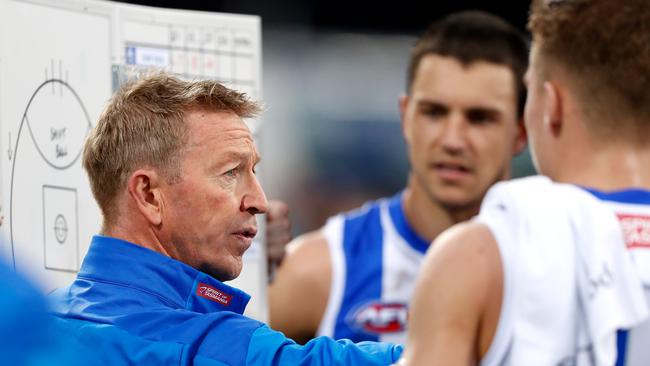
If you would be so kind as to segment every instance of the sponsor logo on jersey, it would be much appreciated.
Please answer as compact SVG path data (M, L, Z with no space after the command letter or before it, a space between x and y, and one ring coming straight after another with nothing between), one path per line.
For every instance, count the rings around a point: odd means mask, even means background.
M618 218L622 226L626 242L628 248L650 248L650 216L630 214L617 214Z
M214 301L223 305L227 306L231 303L232 296L225 293L211 286L204 283L199 283L197 287L196 294L201 297Z
M348 319L348 323L354 328L370 334L380 334L400 332L406 329L408 318L408 308L405 303L373 301L365 304L357 308Z

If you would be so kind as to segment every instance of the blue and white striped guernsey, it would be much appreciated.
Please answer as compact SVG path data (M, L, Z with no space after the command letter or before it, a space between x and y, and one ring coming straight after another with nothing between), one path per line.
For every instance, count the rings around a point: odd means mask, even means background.
M332 282L328 304L317 334L329 336L336 339L347 338L354 341L369 340L402 343L406 342L406 330L408 303L414 290L416 279L424 255L429 244L415 233L406 220L402 206L402 192L394 196L368 203L357 210L330 218L321 231L327 239L332 265Z

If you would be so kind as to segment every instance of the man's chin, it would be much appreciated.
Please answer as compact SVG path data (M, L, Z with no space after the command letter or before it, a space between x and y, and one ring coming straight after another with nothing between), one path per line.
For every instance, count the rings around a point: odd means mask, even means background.
M205 270L202 271L214 278L222 282L230 281L236 279L241 273L243 267L241 261L237 265L233 266L232 265L227 268L223 268L216 266L206 266Z
M435 195L437 203L447 211L476 211L475 214L477 214L481 203L482 199L468 194L464 192L440 192L436 195Z

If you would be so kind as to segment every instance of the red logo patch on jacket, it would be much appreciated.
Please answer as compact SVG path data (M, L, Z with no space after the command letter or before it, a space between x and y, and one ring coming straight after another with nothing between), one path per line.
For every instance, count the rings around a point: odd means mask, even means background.
M353 327L371 334L380 334L400 332L406 329L408 318L408 307L405 303L373 301L358 308L349 319L349 321Z
M225 294L225 293L211 286L204 283L199 283L197 286L196 295L219 303L227 307L231 303L232 295Z

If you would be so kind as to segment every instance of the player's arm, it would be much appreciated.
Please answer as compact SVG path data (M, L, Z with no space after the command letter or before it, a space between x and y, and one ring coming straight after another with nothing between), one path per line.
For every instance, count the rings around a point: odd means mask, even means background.
M316 231L298 237L289 244L286 256L277 271L274 280L269 288L270 316L270 325L273 329L283 332L288 337L300 343L304 343L315 336L326 308L330 291L331 275L331 263L327 241L320 231Z
M501 305L503 277L499 252L493 237L488 228L482 224L471 222L454 226L439 236L426 256L418 281L411 307L409 322L409 336L404 357L399 365L474 365L487 352L495 332Z

